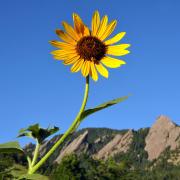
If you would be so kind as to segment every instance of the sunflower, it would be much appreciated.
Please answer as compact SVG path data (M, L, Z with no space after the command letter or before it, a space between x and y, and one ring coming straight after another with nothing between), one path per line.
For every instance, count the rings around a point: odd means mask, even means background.
M116 35L110 39L106 40L111 34L114 30L118 21L114 20L109 23L107 14L100 19L99 11L95 11L92 18L91 30L85 25L81 19L78 14L73 13L73 17L74 27L73 27L66 22L62 22L63 28L64 26L65 31L57 29L56 33L63 42L58 41L54 40L49 42L54 46L59 49L51 52L51 53L56 60L62 60L65 65L71 65L71 72L77 72L81 70L82 75L85 77L90 75L94 81L98 81L98 73L107 78L109 73L106 67L111 68L117 68L126 63L122 60L116 58L111 56L122 56L128 54L129 50L126 49L131 45L129 44L122 44L112 45L119 41L125 36L126 32L121 32Z

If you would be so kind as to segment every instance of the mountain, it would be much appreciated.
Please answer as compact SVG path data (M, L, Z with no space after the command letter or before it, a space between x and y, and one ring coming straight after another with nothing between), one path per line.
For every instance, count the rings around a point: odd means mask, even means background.
M180 145L180 127L171 121L168 117L164 116L160 116L153 125L150 129L150 130L145 140L146 144L145 149L148 153L148 159L150 160L157 159L160 155L161 153L165 151L166 148L170 148L171 151L176 150Z
M122 159L121 156L129 155L135 157L138 162L145 161L149 161L151 162L157 160L165 151L169 151L174 155L167 160L176 164L180 163L180 127L176 124L169 118L162 115L157 118L155 122L151 128L143 128L136 131L131 129L121 130L116 130L105 128L88 128L80 130L74 133L69 139L65 141L61 148L60 146L49 160L49 164L56 163L60 163L63 157L72 153L76 153L78 154L85 153L95 159L101 159L105 160L111 157L118 159ZM50 148L62 135L58 135L47 141L43 144L40 150L40 155L43 156ZM32 144L26 145L26 150L31 149L32 153Z
M180 127L169 118L165 116L161 115L156 120L154 124L149 128L142 128L138 130L129 129L119 130L104 128L87 128L79 130L71 135L53 154L47 161L40 170L40 173L47 175L52 179L72 179L77 180L81 179L90 180L94 179L121 180L129 180L133 179L144 180L180 180ZM24 165L20 168L24 168L27 164L25 157L14 154L9 160L9 156L4 156L0 155L0 176L2 170L12 166L14 163ZM52 139L44 142L40 148L40 158L55 144L62 135L62 134L54 136ZM30 143L25 146L24 149L30 157L32 156L35 146L34 144ZM103 178L99 177L103 176Z

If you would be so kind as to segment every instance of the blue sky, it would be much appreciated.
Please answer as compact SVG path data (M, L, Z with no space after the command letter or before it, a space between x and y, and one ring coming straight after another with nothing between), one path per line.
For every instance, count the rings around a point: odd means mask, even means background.
M132 93L132 95L127 101L100 112L89 117L81 124L80 128L87 127L106 127L119 129L130 128L136 129L151 126L159 115L163 114L169 116L175 123L180 124L180 85L179 81L180 75L180 49L179 45L180 39L180 13L179 9L180 5L180 1L176 0L149 0L145 1L141 0L134 1L130 0L123 1L119 0L103 1L97 0L75 1L63 0L41 1L32 0L27 1L21 0L16 1L2 0L0 8L0 119L1 123L0 130L0 142L4 142L14 140L19 129L38 122L44 127L51 125L55 125L61 128L61 132L64 132L68 127L77 113L81 104L84 88L84 79L80 73L74 74L70 73L70 68L53 59L49 52L54 49L47 41L58 39L55 33L55 29L62 28L61 22L65 20L72 23L72 13L75 12L79 14L87 25L90 25L92 14L95 10L99 10L102 15L107 14L111 20L118 19L118 24L114 34L121 31L126 31L128 35L121 41L132 44L131 49L131 53L123 58L128 63L121 68L109 70L111 75L108 80L101 77L97 83L90 81L90 93L87 107L92 107L111 99ZM28 140L21 140L22 144Z

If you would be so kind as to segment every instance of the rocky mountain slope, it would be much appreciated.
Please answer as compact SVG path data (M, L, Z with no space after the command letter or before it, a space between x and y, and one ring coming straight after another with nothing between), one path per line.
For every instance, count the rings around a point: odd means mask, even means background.
M122 152L125 153L127 152L133 139L133 134L132 130L127 131L124 135L120 134L115 135L113 139L109 142L95 154L94 155L93 157L99 159L108 159L109 156L114 156L114 155Z
M176 164L180 163L180 127L171 121L168 117L164 116L159 116L151 128L144 128L136 131L134 130L115 130L104 128L89 128L80 130L72 135L69 139L65 141L63 146L58 149L49 160L49 164L56 163L60 163L63 157L72 153L80 154L85 153L94 158L95 159L107 159L111 157L115 158L117 161L123 158L128 158L132 157L134 158L143 165L143 162L157 160L164 152L168 151L173 152L168 156L167 160L172 163ZM41 148L40 153L42 157L46 151L58 140L61 135L59 135L44 143ZM33 145L27 145L26 150L33 152L32 148L27 148Z
M54 180L65 179L85 179L90 180L95 179L99 179L99 177L103 177L108 180L126 179L153 180L151 179L165 180L163 179L172 180L179 180L180 174L180 127L167 117L165 116L159 116L151 128L142 128L138 130L127 129L125 130L116 130L105 128L90 128L82 129L72 134L53 154L40 169L39 173ZM12 177L12 179L16 179L18 173L22 171L25 172L27 165L27 160L23 154L0 154L0 180L4 176L4 172L6 172L6 177ZM40 158L44 156L44 155L62 135L57 135L48 141L44 142L40 149ZM29 144L24 148L30 157L33 153L35 146L34 144Z
M167 148L168 148L169 146L170 150L174 150L178 148L180 145L180 128L167 117L165 116L160 116L156 121L154 125L151 127L149 132L145 140L146 142L145 150L148 152L148 159L151 160L158 158L163 151Z

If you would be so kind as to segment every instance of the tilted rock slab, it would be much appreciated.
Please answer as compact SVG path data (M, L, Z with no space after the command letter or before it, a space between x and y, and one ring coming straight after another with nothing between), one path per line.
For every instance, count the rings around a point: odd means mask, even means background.
M84 141L87 135L88 135L88 131L85 131L84 133L80 135L69 144L70 145L64 146L66 147L62 149L59 155L56 159L55 162L60 163L60 162L64 156L69 155L76 151Z
M132 130L129 130L128 132L123 135L119 134L115 135L115 137L108 143L99 151L97 152L99 153L94 154L93 157L99 159L106 159L111 156L113 156L118 153L122 152L126 153L129 148L129 147L132 142L133 138L133 134Z
M154 125L150 128L150 130L145 140L146 144L145 149L147 151L148 155L148 159L151 160L158 158L161 153L168 147L170 147L170 150L175 150L178 146L179 148L180 136L180 127L178 126L169 119L168 117L164 116L161 115L157 120Z

